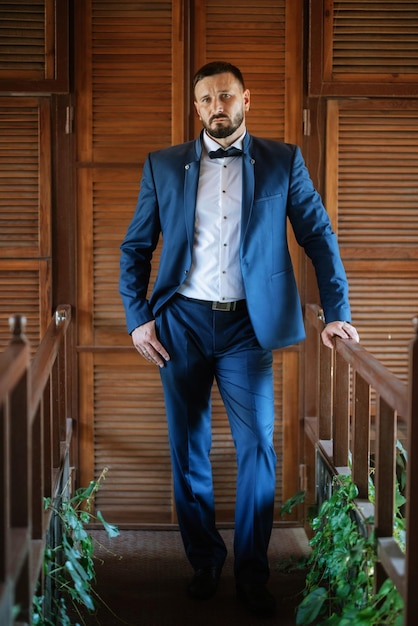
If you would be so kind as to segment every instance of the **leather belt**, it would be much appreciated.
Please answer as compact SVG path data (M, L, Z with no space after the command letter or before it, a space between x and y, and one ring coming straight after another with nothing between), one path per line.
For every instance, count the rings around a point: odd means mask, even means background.
M185 300L203 305L209 307L215 311L223 311L227 312L244 310L246 307L246 300L244 299L236 301L226 302L212 301L196 299L185 296L181 294L177 294L177 298L178 297Z

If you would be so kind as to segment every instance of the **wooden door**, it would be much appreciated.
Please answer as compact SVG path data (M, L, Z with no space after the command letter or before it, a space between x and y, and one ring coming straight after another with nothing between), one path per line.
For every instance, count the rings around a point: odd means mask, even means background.
M53 250L52 238L54 193L53 132L57 95L68 92L68 0L57 3L52 0L29 0L25 2L6 2L0 4L0 349L4 349L9 340L8 318L16 314L24 316L27 320L26 333L33 351L37 347L50 318L52 305ZM61 211L57 206L56 215Z
M370 101L354 100L328 101L327 114L328 124L326 201L335 221L342 255L349 280L353 316L365 347L387 367L406 382L409 344L415 333L414 321L418 311L418 218L416 206L418 191L418 168L416 156L418 148L418 100L375 99Z
M313 140L324 147L325 199L337 233L350 284L350 295L354 319L365 347L402 379L406 379L408 344L414 333L413 319L418 311L417 283L418 275L416 244L417 236L416 198L418 189L418 171L416 155L418 146L417 122L418 108L418 5L412 0L397 3L347 0L311 0L309 80L310 107L317 123L311 124L313 136L320 127L323 111L324 126Z
M163 400L158 370L138 357L127 334L118 289L119 246L134 211L143 164L148 152L194 137L198 130L192 110L190 79L196 69L205 62L221 58L240 65L252 92L252 110L247 121L250 132L280 140L297 141L301 98L300 88L301 2L266 0L261 5L255 0L195 0L142 2L137 0L86 0L77 4L75 20L75 75L76 97L78 243L77 266L78 285L77 308L80 405L80 484L86 484L108 466L107 480L95 499L98 508L111 520L120 524L175 523L171 472ZM275 354L277 478L277 503L298 490L298 382L299 350L297 346ZM213 401L213 447L212 456L218 519L224 522L233 522L235 482L235 455L224 410L215 387ZM295 263L299 272L298 253L294 251ZM159 255L153 260L155 272Z

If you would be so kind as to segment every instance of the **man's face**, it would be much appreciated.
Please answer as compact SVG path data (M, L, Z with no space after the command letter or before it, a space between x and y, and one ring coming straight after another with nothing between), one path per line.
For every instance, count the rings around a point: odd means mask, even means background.
M195 85L195 108L204 127L209 135L216 139L228 138L232 139L231 143L244 132L245 122L245 112L249 111L250 101L250 90L243 90L241 84L230 72L204 78Z

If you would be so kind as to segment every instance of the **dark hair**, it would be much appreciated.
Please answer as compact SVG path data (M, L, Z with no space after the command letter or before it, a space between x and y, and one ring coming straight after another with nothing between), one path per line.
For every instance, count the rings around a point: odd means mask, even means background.
M204 78L218 74L225 73L230 73L234 75L237 80L241 83L243 90L245 90L245 86L243 77L241 72L238 67L235 66L230 63L222 61L215 61L207 64L202 67L195 73L193 81L193 89L195 88L196 84Z

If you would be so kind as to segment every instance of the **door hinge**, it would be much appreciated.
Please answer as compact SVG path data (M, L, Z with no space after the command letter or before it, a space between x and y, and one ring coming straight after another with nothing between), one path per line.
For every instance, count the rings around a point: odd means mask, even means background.
M303 109L303 135L306 136L310 136L311 132L310 109Z
M299 482L300 490L306 492L308 487L307 471L307 467L306 464L300 464L299 467Z
M65 131L65 134L72 134L73 130L74 112L74 107L72 106L67 106L66 109Z

